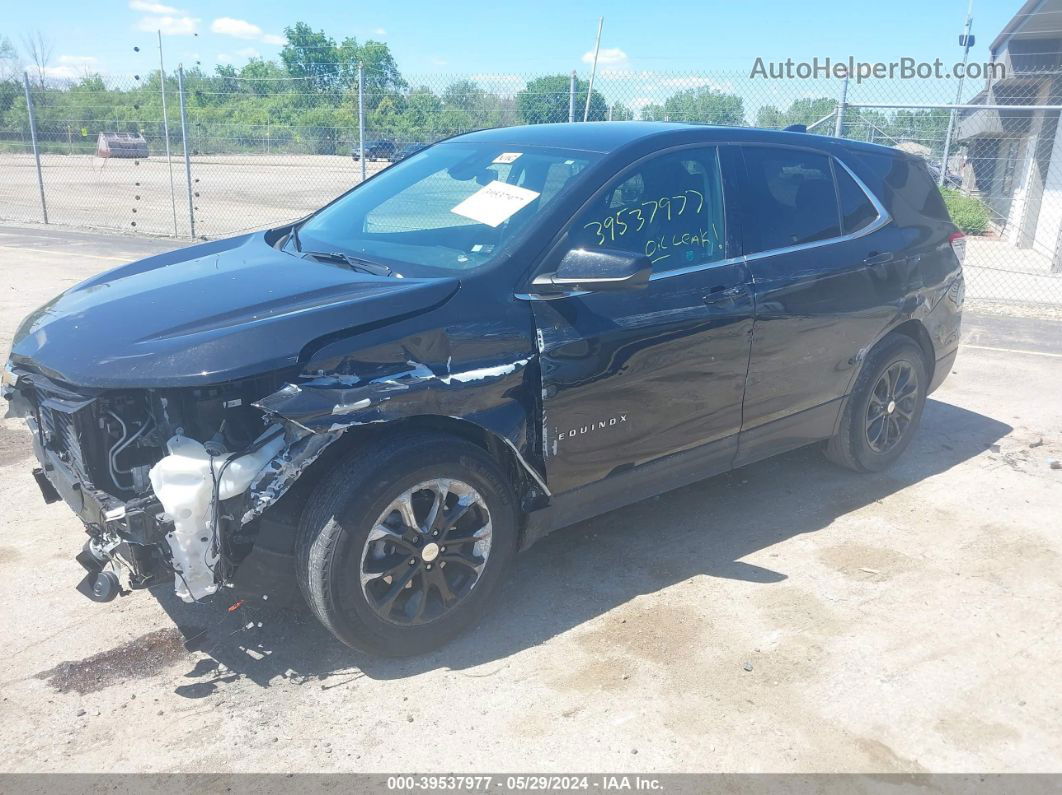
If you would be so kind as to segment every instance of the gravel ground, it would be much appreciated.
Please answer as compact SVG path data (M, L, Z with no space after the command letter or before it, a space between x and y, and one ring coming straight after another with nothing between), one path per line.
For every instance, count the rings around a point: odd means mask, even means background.
M990 772L1058 771L1062 757L1062 635L1060 623L1062 474L1048 460L1062 458L1062 324L1058 320L970 313L956 371L927 404L921 431L901 462L885 474L861 476L834 469L813 449L800 450L603 516L547 538L521 558L492 613L479 627L439 652L408 660L367 659L337 644L304 610L260 602L228 612L226 603L186 607L163 589L97 606L74 592L82 530L64 505L43 505L32 478L28 435L17 420L0 425L0 604L5 667L0 683L2 771L733 771ZM94 272L169 244L141 239L0 226L0 343L6 349L19 318L57 291Z
M193 157L191 171L197 235L214 238L297 219L353 187L361 178L360 164L348 156L276 155L216 155ZM54 224L170 236L189 236L189 204L183 158L173 159L172 178L175 189L171 194L171 171L163 155L142 160L97 158L89 155L44 154L41 158L49 220ZM40 196L33 155L0 153L0 218L25 222L41 221ZM371 176L389 163L367 162L367 174Z

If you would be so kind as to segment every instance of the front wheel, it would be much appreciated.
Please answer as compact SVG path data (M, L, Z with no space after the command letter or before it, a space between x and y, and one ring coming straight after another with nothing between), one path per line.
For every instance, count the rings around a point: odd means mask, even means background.
M435 434L410 434L387 440L370 448L356 448L313 492L303 513L297 545L298 573L303 595L319 619L341 641L359 650L388 655L416 654L444 644L483 615L515 554L518 536L516 502L502 469L483 449L462 440Z
M924 354L921 348L906 336L897 334L888 337L870 353L844 409L838 433L826 443L825 453L831 461L847 468L863 472L880 471L891 465L905 450L918 427L926 398L929 378Z

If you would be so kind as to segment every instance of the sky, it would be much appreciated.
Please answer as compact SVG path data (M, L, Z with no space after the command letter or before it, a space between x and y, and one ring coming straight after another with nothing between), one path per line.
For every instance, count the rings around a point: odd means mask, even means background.
M208 70L221 63L243 64L250 57L277 58L285 27L301 20L338 38L386 41L404 74L523 74L588 70L599 14L605 16L599 69L614 71L730 72L748 74L756 58L808 60L815 56L889 62L905 56L927 61L939 57L949 64L962 58L958 40L967 10L967 0L891 0L875 3L828 0L741 2L714 0L672 0L664 4L625 0L591 3L574 0L470 0L450 3L404 0L400 3L317 0L303 4L265 0L39 0L33 4L6 0L0 31L21 48L24 35L40 31L54 48L50 70L55 77L77 77L89 70L117 74L145 73L158 66L155 31L161 28L167 66L200 64ZM989 43L1021 5L1019 0L974 0L975 60L987 60Z

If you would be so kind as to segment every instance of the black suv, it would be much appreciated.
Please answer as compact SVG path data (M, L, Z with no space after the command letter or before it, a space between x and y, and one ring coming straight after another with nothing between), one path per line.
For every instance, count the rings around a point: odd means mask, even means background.
M923 162L894 149L797 133L674 124L627 122L515 127L460 135L410 156L295 225L197 245L119 267L72 288L24 320L3 379L13 413L28 418L40 467L34 471L46 500L64 499L83 521L90 537L79 558L90 571L82 587L98 600L169 577L186 602L210 596L259 552L286 555L309 605L335 636L354 647L394 654L417 652L446 641L488 608L517 551L557 528L771 455L816 442L840 465L872 473L892 463L912 440L927 395L945 379L956 354L963 294L962 241Z
M364 145L365 161L380 160L393 160L399 148L397 144L392 140L386 139L366 139ZM356 161L360 160L360 148L355 144L352 148L351 157Z

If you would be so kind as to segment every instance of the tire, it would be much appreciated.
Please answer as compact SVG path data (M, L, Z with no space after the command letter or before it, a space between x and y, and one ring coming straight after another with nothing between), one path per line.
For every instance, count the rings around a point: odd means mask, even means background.
M929 377L924 353L918 344L902 334L890 334L868 356L844 408L837 434L826 442L825 457L840 466L859 472L877 472L889 467L902 455L918 427L926 399ZM884 380L887 373L894 377L898 390L893 395L888 394L889 382ZM905 385L910 384L913 378L913 390L908 393ZM880 412L881 420L873 420Z
M515 557L518 539L518 515L515 496L501 466L482 449L464 440L436 433L405 433L353 451L314 488L302 513L296 540L296 567L301 590L313 613L340 641L360 651L387 656L419 654L444 644L481 618ZM434 525L427 506L439 504L445 508ZM453 548L445 548L448 535Z

